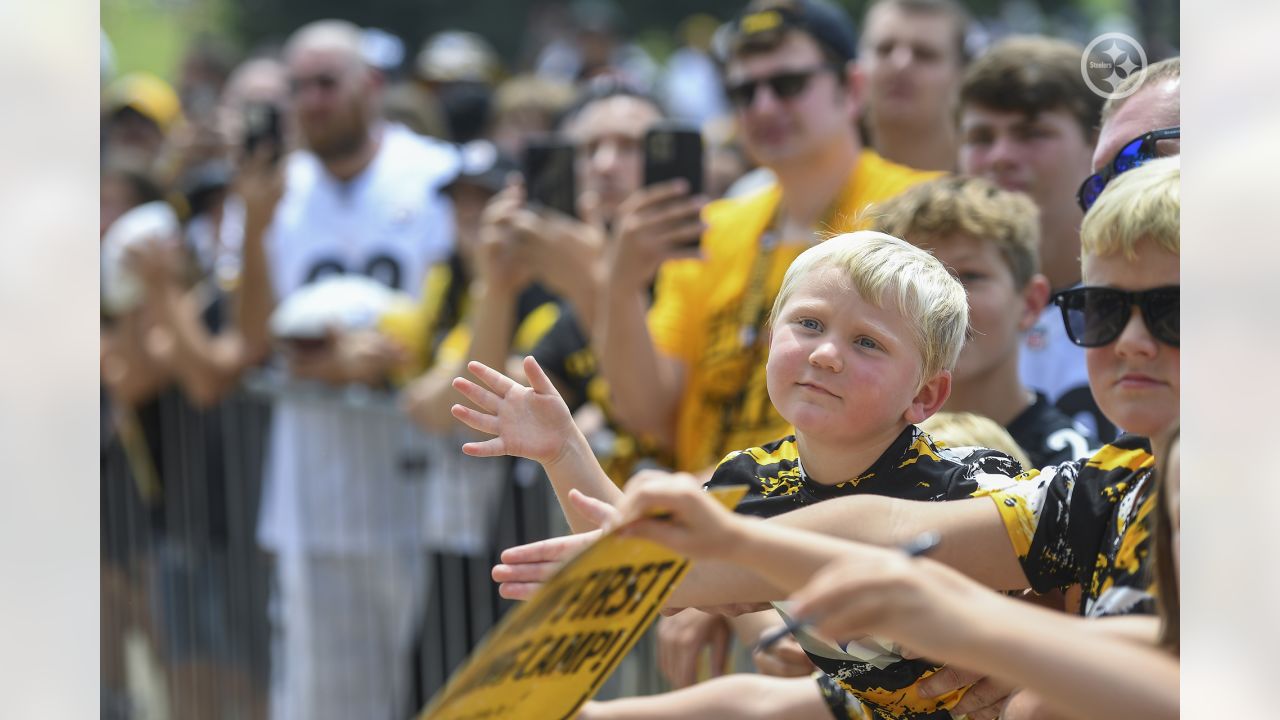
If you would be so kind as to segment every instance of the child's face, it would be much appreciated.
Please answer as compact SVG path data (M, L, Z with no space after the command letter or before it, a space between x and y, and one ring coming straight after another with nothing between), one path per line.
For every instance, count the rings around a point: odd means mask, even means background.
M922 242L951 271L964 286L968 297L971 336L965 343L953 373L954 383L959 386L969 379L992 371L1003 363L1016 362L1021 333L1033 324L1043 306L1047 290L1041 286L1039 293L1031 284L1022 289L1016 287L1012 272L995 243L962 235L957 235Z
M1180 349L1155 340L1146 326L1137 307L1133 307L1128 324L1117 339L1106 346L1085 349L1091 390L1102 411L1115 424L1129 432L1150 437L1168 429L1178 420L1180 411ZM1179 257L1143 240L1138 244L1136 257L1132 260L1119 253L1105 256L1085 255L1082 266L1085 284L1134 291L1180 284Z
M878 308L860 297L840 270L820 266L803 278L773 322L767 368L767 385L770 398L782 417L809 439L826 442L860 442L887 432L899 432L913 400L922 371L922 359L905 318L893 307Z

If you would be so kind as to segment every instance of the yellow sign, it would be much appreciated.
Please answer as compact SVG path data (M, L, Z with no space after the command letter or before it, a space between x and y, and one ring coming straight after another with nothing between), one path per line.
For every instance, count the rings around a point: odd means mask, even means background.
M529 600L508 613L420 714L419 720L493 720L504 718L567 720L595 693L650 624L689 568L689 561L664 546L638 538L620 538L610 532L567 563ZM734 508L746 491L745 485L710 491L724 506Z

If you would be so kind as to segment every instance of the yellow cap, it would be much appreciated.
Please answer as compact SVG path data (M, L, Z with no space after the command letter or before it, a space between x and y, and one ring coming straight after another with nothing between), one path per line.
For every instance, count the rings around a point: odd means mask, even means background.
M179 98L170 85L161 79L149 73L137 72L123 76L110 85L106 93L105 108L108 113L114 113L125 108L131 108L156 123L164 131L178 116L181 110Z

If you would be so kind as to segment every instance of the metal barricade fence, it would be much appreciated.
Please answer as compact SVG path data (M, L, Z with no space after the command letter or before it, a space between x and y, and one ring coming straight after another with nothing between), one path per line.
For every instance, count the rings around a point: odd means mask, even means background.
M503 548L568 532L542 468L533 463L471 458L460 453L461 438L425 437L402 417L391 394L360 388L340 390L287 381L279 372L263 371L249 376L240 388L211 409L196 409L176 390L168 390L136 411L121 412L103 395L101 463L102 718L265 718L273 691L273 670L291 662L325 662L340 672L359 672L366 658L346 658L339 648L314 648L300 661L296 648L272 633L272 614L287 631L301 614L278 602L276 555L263 549L259 536L270 435L284 405L360 418L348 431L369 448L399 448L396 462L405 482L416 482L417 519L414 572L391 573L392 615L408 607L410 623L402 628L412 646L403 659L407 687L392 686L388 717L407 715L424 704L513 603L500 598L489 573ZM354 506L334 514L339 540L357 543L405 520L405 509L356 492ZM657 672L651 630L596 697L606 698L654 693L666 689ZM342 456L347 447L307 446L300 461L311 467L337 466L355 473L387 458ZM358 634L383 621L382 608L352 607L329 618ZM321 483L297 488L300 512L327 512L323 504L343 501ZM359 568L353 578L378 577Z

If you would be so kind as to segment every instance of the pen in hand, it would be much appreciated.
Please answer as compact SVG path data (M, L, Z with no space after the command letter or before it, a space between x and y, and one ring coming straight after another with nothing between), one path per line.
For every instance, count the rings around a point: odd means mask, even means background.
M762 636L755 648L756 651L765 651L783 638L813 625L817 618L808 618L788 617L783 627L771 631ZM939 533L935 531L928 531L921 534L899 548L902 552L910 557L921 556L933 549L940 543L941 538Z

